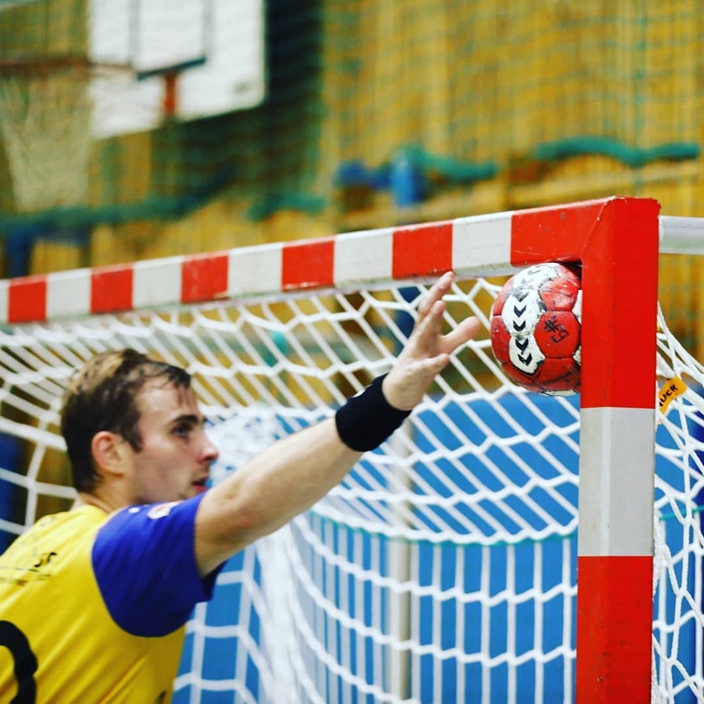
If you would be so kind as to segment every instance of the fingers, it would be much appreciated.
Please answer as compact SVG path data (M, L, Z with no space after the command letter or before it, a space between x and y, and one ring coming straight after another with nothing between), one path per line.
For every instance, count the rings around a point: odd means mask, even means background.
M423 370L427 376L429 376L431 381L450 361L450 354L443 353L427 359L422 362Z
M445 309L445 302L437 299L421 319L414 332L414 336L418 347L422 349L428 347L437 345L437 341L441 339L442 325L442 320Z
M453 272L448 272L434 285L425 301L419 307L419 321L415 331L415 336L417 344L420 349L434 349L442 353L450 354L476 336L481 327L479 320L474 316L465 319L446 335L442 336L442 320L446 305L442 297L450 288L455 278Z
M481 328L481 324L477 317L473 316L462 321L457 327L442 338L442 349L444 353L451 354L455 350L475 337Z
M449 292L455 277L454 272L447 272L433 285L425 299L422 300L418 308L419 321L422 321L428 314L436 302L440 300Z
M454 272L447 272L432 287L418 308L418 321L410 338L398 358L396 363L383 382L383 393L392 406L404 410L410 410L420 402L428 387L434 379L450 361L452 353L475 336L480 328L480 321L475 317L470 317L464 320L450 332L443 336L442 329L446 305L443 298L450 290L455 279Z

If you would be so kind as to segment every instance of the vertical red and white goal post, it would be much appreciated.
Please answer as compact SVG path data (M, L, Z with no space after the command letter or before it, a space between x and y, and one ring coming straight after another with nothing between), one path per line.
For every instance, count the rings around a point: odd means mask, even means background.
M464 561L473 545L472 530L459 523L491 522L491 504L498 506L509 489L468 497L466 505L443 487L437 489L438 509L422 514L444 477L440 469L421 476L411 461L442 465L445 440L428 439L435 421L421 410L404 435L430 450L407 446L393 462L413 479L397 483L404 500L395 501L392 482L365 467L311 516L295 523L279 547L267 542L261 577L264 602L280 593L287 608L271 604L258 612L263 631L271 618L274 629L287 634L277 644L249 644L263 652L248 656L262 672L254 688L261 701L551 701L544 663L560 653L563 701L640 704L656 699L674 702L680 691L699 697L702 685L701 575L694 577L694 593L674 587L676 618L687 621L679 605L684 600L695 617L697 648L691 672L678 662L673 625L661 624L654 639L654 479L656 474L657 399L656 359L658 359L658 261L660 252L704 252L704 220L661 217L654 199L614 198L347 234L331 237L0 281L0 363L3 369L2 402L30 419L26 430L11 413L0 419L0 431L33 445L27 468L0 465L0 488L3 484L22 489L21 519L6 516L0 504L0 526L8 535L20 532L35 519L38 496L71 497L42 478L40 466L47 448L61 450L55 419L61 389L73 368L94 351L128 344L187 365L206 380L196 387L208 412L221 418L229 417L228 405L254 406L284 400L276 423L292 430L331 412L344 398L334 377L358 391L360 369L374 375L391 361L381 342L388 333L403 341L395 314L414 310L397 291L414 285L422 292L441 273L453 269L459 275L451 303L455 308L465 300L466 314L489 315L476 301L499 286L484 282L476 295L471 281L502 276L539 262L579 263L582 267L582 383L575 431L580 438L575 660L569 546L564 547L564 639L550 650L543 621L548 598L540 595L537 567L533 587L522 594L516 584L522 576L503 569L507 654L497 653L494 631L486 630L494 605L480 592L490 588L491 575L483 575L491 547L483 537L475 539L483 558L477 596L466 594L472 576L457 564L434 568L426 585L413 572L424 559L454 540L453 555ZM516 393L545 421L528 392L513 389L493 362L486 337L469 345L497 381L487 392L474 388L477 374L453 367L470 387L452 402L461 405L481 393L483 404ZM190 630L193 669L182 672L176 689L206 693L229 685L212 683L202 664L207 634L216 631L201 610ZM701 368L667 335L661 345L662 374L701 380ZM471 478L476 486L473 462L483 460L465 437L447 462L461 453L464 461L450 467L455 488ZM399 540L407 546L404 578L396 582L384 557L363 557L367 548L386 553L386 540ZM535 641L524 651L512 641L522 618L516 615L529 592L534 600ZM298 586L266 590L267 554L279 571L277 578ZM351 343L331 365L354 315L355 334L369 335L365 344ZM391 678L363 650L386 655L392 649L397 671ZM678 455L693 486L699 444ZM389 612L410 601L407 618L395 616L402 633L388 632ZM249 702L240 663L230 686ZM422 597L432 600L426 616L433 619L431 630L418 623ZM440 616L451 597L455 614L450 646L447 615ZM663 573L683 575L674 549ZM463 509L438 530L429 526L447 512ZM443 416L440 400L429 399L428 413L437 407L442 427L452 424ZM393 507L402 520L369 517ZM441 570L455 570L455 583L446 589ZM684 510L693 536L697 529L695 511ZM362 306L347 304L348 295L363 292ZM242 579L226 571L222 589ZM324 324L336 335L336 343L315 327ZM219 310L242 306L237 314L222 318ZM282 577L281 568L293 551L297 556ZM481 644L472 650L473 629L481 632ZM521 683L529 665L531 693ZM271 345L260 331L276 329ZM675 507L687 502L661 493ZM288 665L268 664L264 652ZM217 345L233 333L231 349ZM286 410L305 397L296 414ZM512 544L511 532L495 540ZM273 311L289 306L280 321ZM230 376L213 371L221 362ZM370 291L385 290L378 303ZM372 323L368 307L379 305ZM296 338L296 315L304 321ZM306 358L312 372L300 371Z

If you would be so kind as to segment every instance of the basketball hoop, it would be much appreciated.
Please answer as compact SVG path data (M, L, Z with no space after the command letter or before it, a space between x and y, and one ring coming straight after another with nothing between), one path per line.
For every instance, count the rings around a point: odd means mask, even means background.
M124 66L96 64L82 58L63 56L0 61L0 135L10 170L15 209L19 213L29 213L55 208L85 205L88 198L92 107L90 89L91 78L97 73L127 70Z
M171 121L177 117L179 108L178 101L178 80L183 72L195 68L202 66L206 63L207 57L204 55L189 60L165 66L160 66L147 70L137 71L136 78L140 81L155 77L160 77L163 81L164 88L162 104L162 111L164 120Z

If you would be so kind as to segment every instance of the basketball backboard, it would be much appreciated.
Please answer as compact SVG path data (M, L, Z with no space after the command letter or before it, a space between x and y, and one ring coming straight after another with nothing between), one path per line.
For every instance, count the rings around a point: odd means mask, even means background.
M90 0L90 59L98 63L130 65L135 73L120 72L108 75L96 75L91 87L94 106L93 137L100 138L153 129L163 122L167 72L177 74L174 119L191 120L255 106L265 98L264 0Z

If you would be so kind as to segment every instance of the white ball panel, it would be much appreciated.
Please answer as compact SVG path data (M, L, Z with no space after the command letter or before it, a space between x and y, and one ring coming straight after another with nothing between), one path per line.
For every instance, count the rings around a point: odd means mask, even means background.
M568 396L572 395L576 392L572 389L564 390L556 390L546 389L542 391L542 393L549 396Z
M521 287L538 290L542 284L559 276L560 270L559 264L551 263L534 265L523 270L514 276L514 289Z
M520 371L527 374L533 374L538 368L545 358L536 341L534 336L531 334L526 336L516 336L512 335L509 344L509 358L512 364Z
M537 289L519 288L514 288L505 301L502 313L502 318L509 334L524 336L533 332L545 308Z
M581 326L582 318L582 289L580 288L577 293L577 296L572 310L575 316L580 324Z

